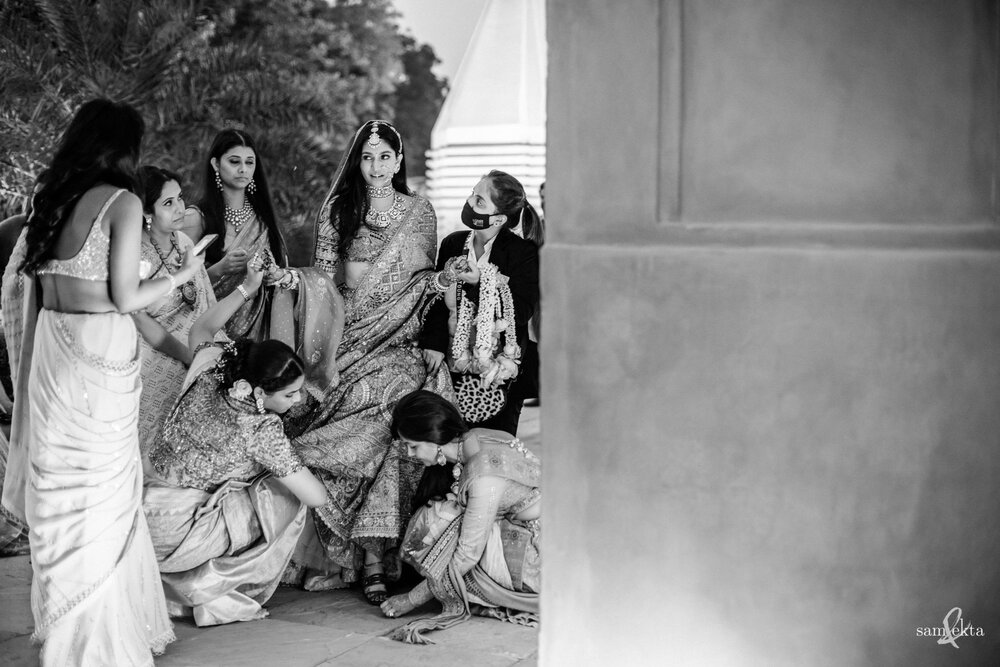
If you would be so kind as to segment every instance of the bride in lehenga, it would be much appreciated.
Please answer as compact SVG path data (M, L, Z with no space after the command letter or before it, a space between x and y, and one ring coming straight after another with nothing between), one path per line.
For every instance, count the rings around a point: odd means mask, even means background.
M62 137L34 199L21 270L24 275L24 330L20 350L10 453L3 491L3 506L28 523L33 573L31 605L35 623L33 640L41 644L41 665L153 665L153 656L174 639L150 537L141 506L142 476L138 444L137 417L141 386L138 336L130 312L146 307L194 275L203 261L188 252L175 274L140 281L139 266L142 220L141 201L131 191L145 122L130 105L94 99L79 109ZM41 290L41 310L34 307Z
M397 130L385 120L366 121L356 133L337 170L332 187L321 208L316 227L315 265L334 277L344 297L344 327L336 361L341 381L328 389L318 401L311 400L285 424L302 459L327 486L331 501L314 513L326 576L307 577L304 585L312 590L355 582L361 569L367 601L377 605L386 598L384 563L389 567L389 578L398 573L398 559L393 558L409 516L409 503L421 472L418 464L404 456L389 434L390 413L399 397L421 387L452 396L450 378L443 367L431 373L417 340L427 306L456 280L453 266L435 273L436 216L429 202L408 190L402 139Z

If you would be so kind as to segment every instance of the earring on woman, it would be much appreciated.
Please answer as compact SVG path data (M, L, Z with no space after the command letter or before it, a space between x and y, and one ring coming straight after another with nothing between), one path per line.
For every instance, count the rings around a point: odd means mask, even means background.
M249 183L246 187L246 189L247 193L251 194L251 195L255 193L256 189L255 181L252 178Z
M223 184L218 170L216 170L215 173L215 183L217 187L220 192L223 190Z
M144 225L147 231L147 232L151 232L151 216L145 216L143 217L144 221Z
M256 407L259 414L264 414L266 411L264 405L264 400L262 396L256 394L255 399Z
M440 466L446 466L447 460L440 444L437 448L436 458L435 459L435 463Z

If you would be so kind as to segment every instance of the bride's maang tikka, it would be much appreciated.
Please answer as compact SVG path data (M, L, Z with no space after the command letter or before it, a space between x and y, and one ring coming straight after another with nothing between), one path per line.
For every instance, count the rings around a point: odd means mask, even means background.
M379 120L373 121L370 130L370 134L367 140L367 144L373 148L377 146L382 140L379 134L380 130L381 130L380 125L387 126L396 135L400 148L398 152L401 156L403 152L402 147L402 139L398 131L391 125L384 121Z
M376 147L380 143L381 139L379 135L379 121L374 121L371 127L371 133L367 141L368 145L372 147Z

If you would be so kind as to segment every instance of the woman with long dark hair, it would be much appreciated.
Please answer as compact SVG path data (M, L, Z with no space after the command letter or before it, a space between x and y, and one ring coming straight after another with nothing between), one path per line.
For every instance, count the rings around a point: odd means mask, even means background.
M401 398L393 412L392 433L406 445L408 454L424 464L425 470L414 504L416 509L401 548L402 555L425 579L407 593L392 597L381 605L384 614L395 619L436 598L444 606L440 615L411 622L393 632L391 638L411 643L428 643L422 633L449 627L470 617L472 603L480 606L478 614L528 625L537 625L540 585L540 526L541 522L540 459L509 432L469 427L453 404L432 392L418 391Z
M258 342L242 339L223 345L214 343L214 335L245 301L238 290L208 309L191 327L188 344L196 353L182 394L167 419L162 438L151 448L150 459L154 473L146 479L144 503L171 615L192 616L199 627L264 618L268 614L262 606L274 592L306 522L306 506L323 505L327 492L303 465L283 431L281 416L302 399L305 364L286 344L273 340ZM254 294L261 285L260 259L251 259L242 290Z
M505 172L494 170L483 177L472 190L462 211L462 221L470 230L451 233L442 243L437 259L439 268L457 260L461 269L457 275L459 284L430 309L421 338L421 345L434 362L450 367L460 410L470 426L496 429L516 435L524 396L520 389L522 352L528 345L528 324L539 301L539 274L538 245L532 239L542 239L541 221L519 181ZM524 238L511 231L520 224Z
M141 387L138 336L130 313L149 305L192 277L202 264L202 258L186 253L176 273L143 280L139 274L142 221L142 202L132 193L144 122L132 106L98 99L82 105L62 137L34 199L20 271L24 274L26 304L42 304L39 312L27 308L18 374L10 461L2 498L7 509L28 520L34 576L32 606L42 665L146 664L174 638L145 518L141 510L142 480L137 431L137 415Z
M203 166L203 179L201 197L196 207L192 207L186 225L207 234L217 234L218 238L206 251L206 263L217 300L223 298L234 291L245 278L249 259L255 255L265 258L266 284L289 288L297 287L298 273L287 269L287 253L275 214L265 169L253 138L247 131L229 128L219 132L214 138ZM230 337L249 337L261 341L270 337L270 307L273 290L265 288L239 309L225 328Z
M360 576L366 598L375 605L386 599L386 570L391 579L399 573L395 550L407 522L409 501L419 477L419 468L394 446L389 429L390 413L399 397L422 386L451 396L450 379L439 369L429 373L416 340L428 304L455 280L450 268L435 273L433 265L436 242L436 216L429 202L408 189L403 141L397 130L385 120L372 120L361 125L337 169L332 187L320 210L316 228L315 265L333 277L345 299L344 331L337 358L340 381L288 423L298 452L327 486L332 501L315 512L317 529L326 557L327 577L306 578L306 587L317 588L355 582Z

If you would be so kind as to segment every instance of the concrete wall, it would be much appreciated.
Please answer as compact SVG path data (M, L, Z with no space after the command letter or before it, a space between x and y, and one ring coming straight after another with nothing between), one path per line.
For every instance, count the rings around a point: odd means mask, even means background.
M548 243L543 251L543 430L546 446L542 665L995 665L1000 649L1000 234L997 224L998 3L979 0L738 0L606 3L600 0L549 0ZM958 638L959 649L917 635L918 628L937 627L955 606L987 636Z

